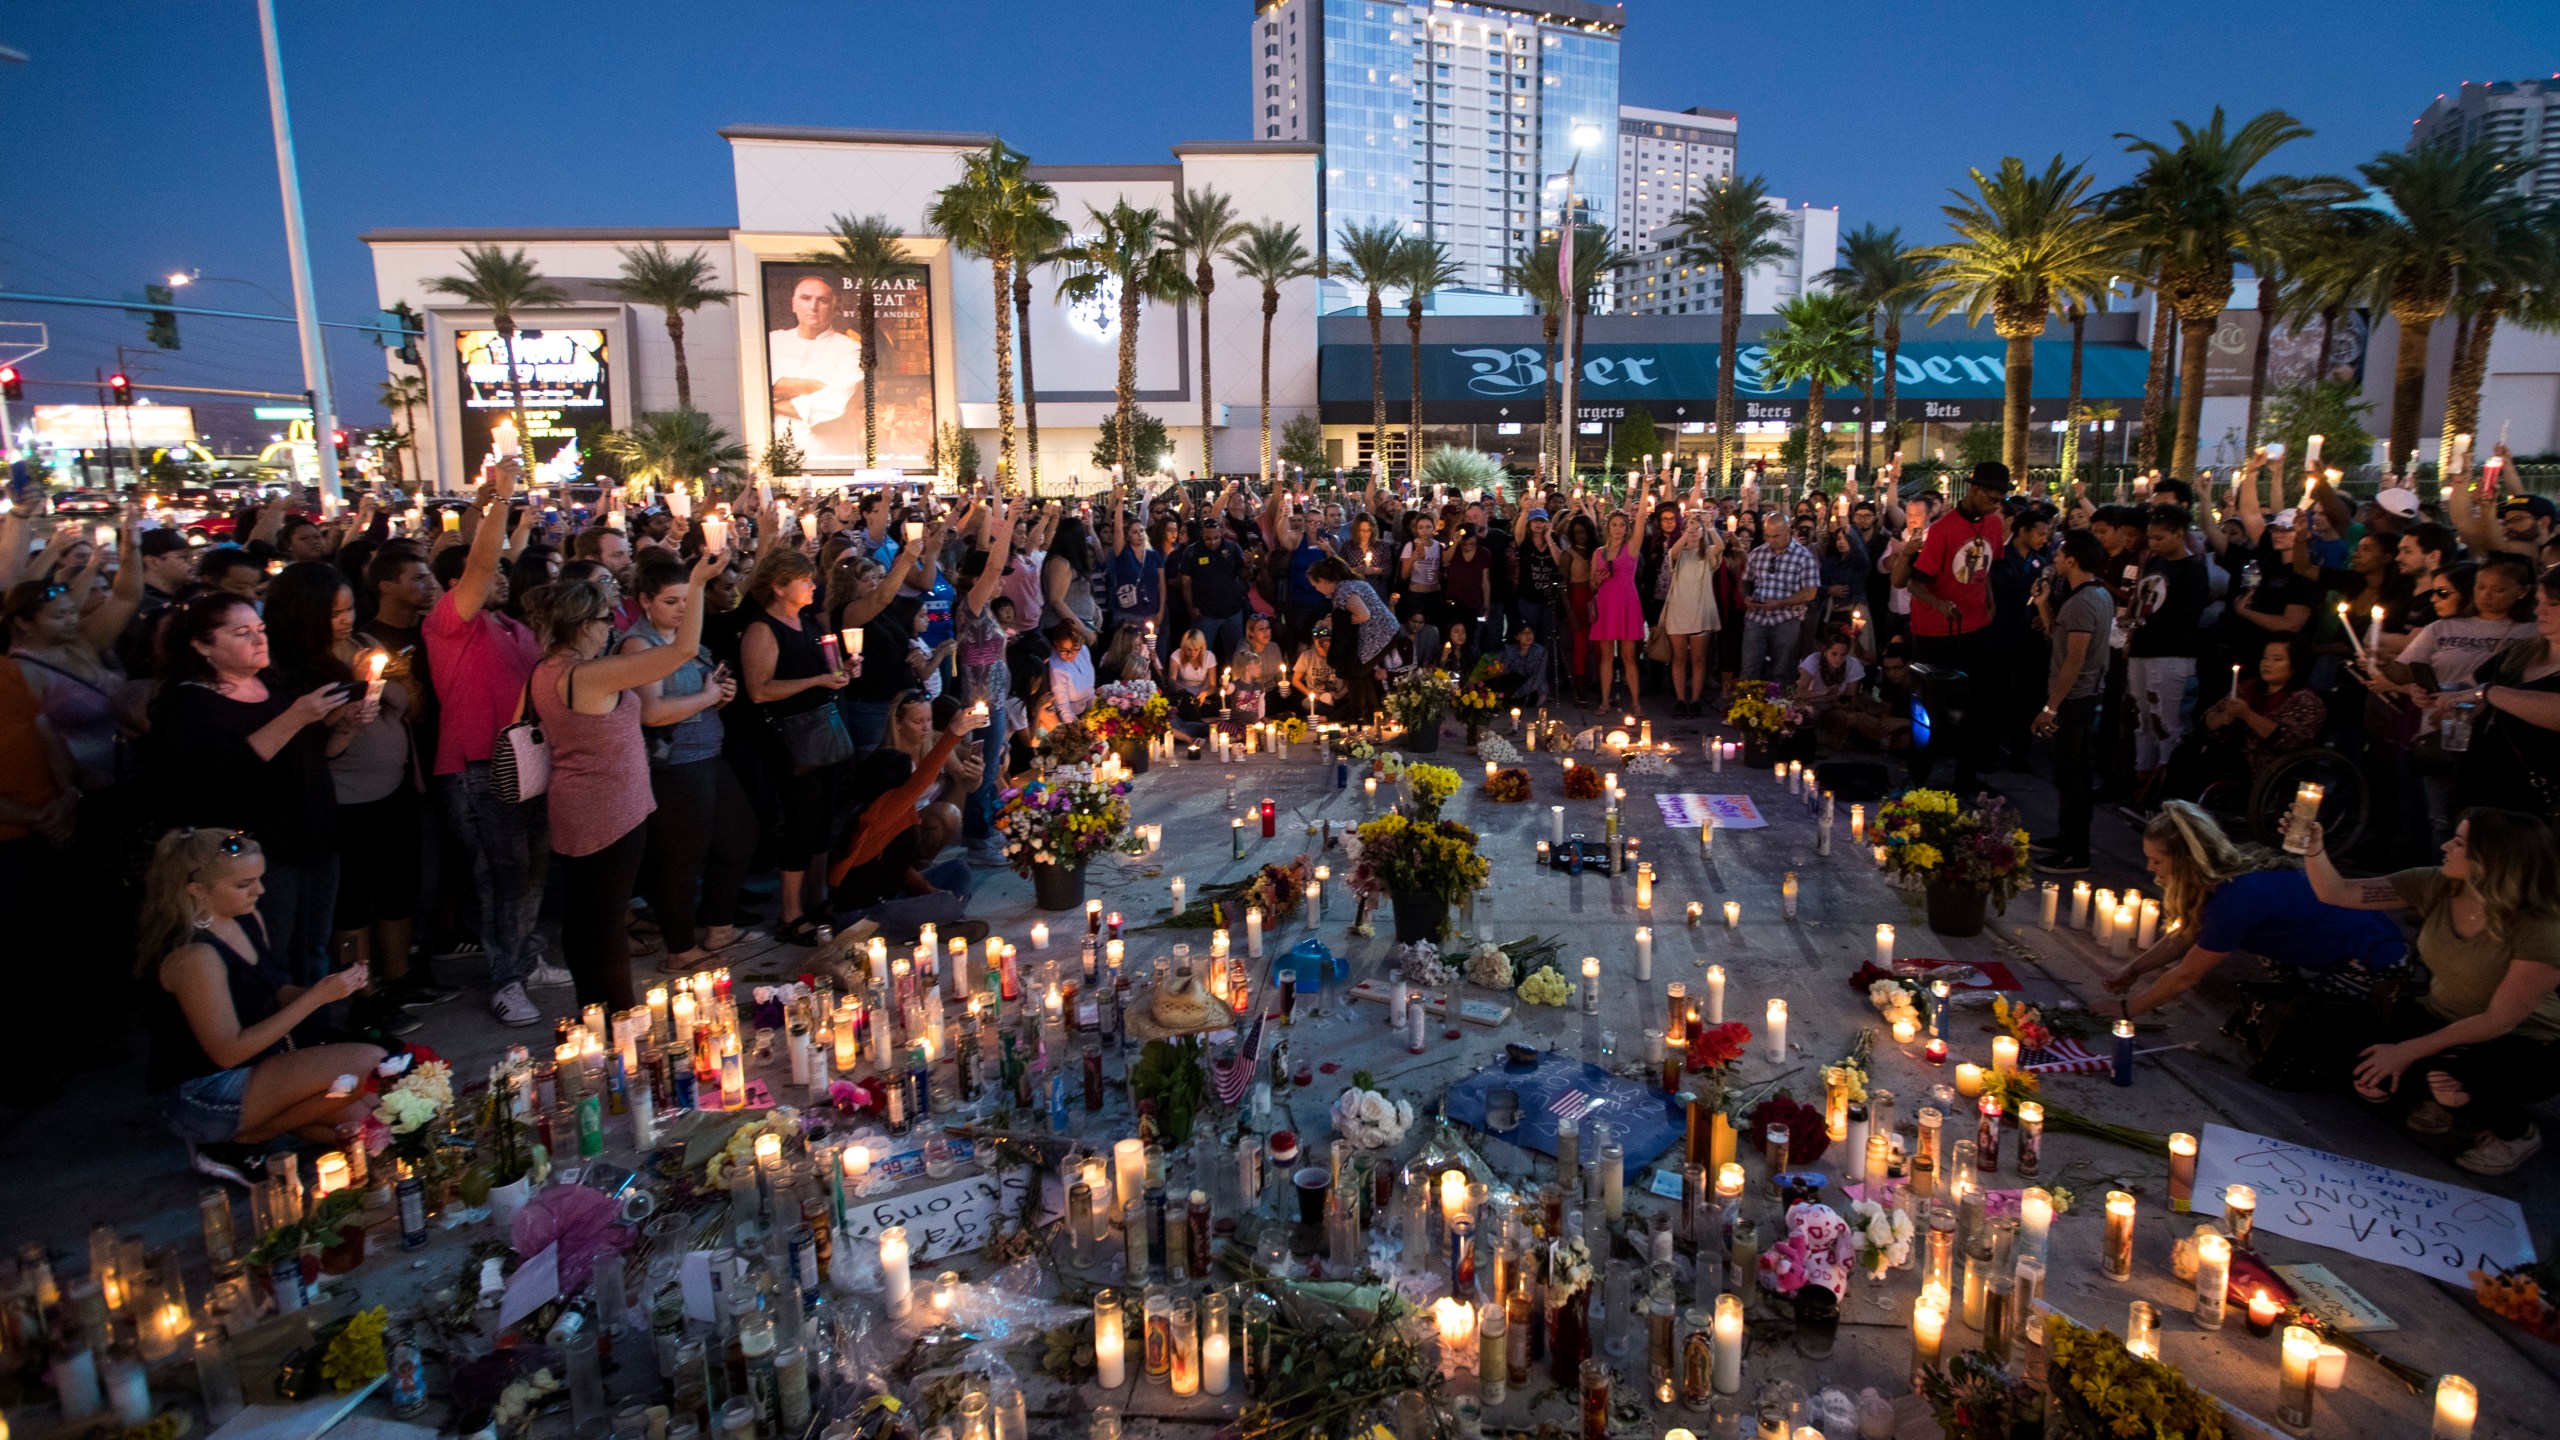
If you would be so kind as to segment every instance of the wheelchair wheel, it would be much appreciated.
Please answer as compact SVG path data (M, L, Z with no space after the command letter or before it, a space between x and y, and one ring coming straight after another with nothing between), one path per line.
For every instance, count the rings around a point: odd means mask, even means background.
M2364 773L2349 756L2332 749L2316 748L2288 755L2270 766L2253 786L2248 813L2249 828L2259 842L2273 847L2282 845L2285 820L2300 786L2305 782L2322 784L2325 793L2318 812L2328 850L2337 855L2351 850L2370 819L2370 796Z

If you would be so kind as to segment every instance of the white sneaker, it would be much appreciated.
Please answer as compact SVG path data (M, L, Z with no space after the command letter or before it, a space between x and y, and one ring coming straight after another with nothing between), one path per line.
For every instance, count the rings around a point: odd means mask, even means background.
M2524 1136L2511 1140L2484 1133L2473 1146L2455 1158L2454 1163L2465 1170L2484 1175L2502 1175L2513 1171L2541 1149L2543 1142L2538 1127L2529 1126Z
M522 982L511 982L493 995L490 1008L493 1015L501 1024L513 1027L531 1026L540 1022L543 1013L529 1000Z
M527 975L522 983L526 988L552 988L573 986L574 978L566 968L547 962L538 962Z

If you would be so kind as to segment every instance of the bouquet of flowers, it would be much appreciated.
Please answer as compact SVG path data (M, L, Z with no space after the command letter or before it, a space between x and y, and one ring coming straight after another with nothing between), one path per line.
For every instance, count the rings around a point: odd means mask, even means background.
M1486 798L1498 803L1520 803L1533 797L1533 785L1530 773L1525 767L1513 767L1498 770L1487 778L1483 788Z
M2031 881L2030 837L2003 799L1986 795L1975 808L1967 808L1949 791L1913 788L1889 800L1880 810L1876 830L1887 847L1887 869L1919 884L1947 884L1988 893L2003 913L2011 896Z
M1086 770L1099 761L1107 751L1107 745L1084 720L1078 719L1054 727L1041 737L1038 749L1051 767L1075 771Z
M442 1141L455 1101L449 1064L438 1058L423 1058L415 1051L385 1058L376 1069L377 1082L389 1082L379 1095L368 1131L368 1149L377 1155L387 1149L416 1168L425 1168Z
M1472 728L1492 723L1502 708L1502 698L1479 678L1458 689L1451 703L1451 709L1460 723Z
M1476 832L1464 825L1450 820L1425 820L1390 814L1362 824L1352 837L1351 887L1360 895L1427 892L1453 904L1482 884L1489 872L1489 864L1476 850Z
M1309 872L1309 862L1303 856L1283 864L1267 864L1246 880L1208 886L1179 914L1140 928L1241 929L1243 913L1252 908L1262 909L1267 929L1276 927L1287 917L1295 915L1304 902Z
M1292 744L1304 743L1308 738L1310 731L1306 721L1302 718L1293 715L1284 718L1280 723L1280 733L1285 740Z
M1478 744L1477 753L1479 759L1505 768L1517 765L1522 759L1521 751L1508 739L1497 735L1488 735Z
M1331 1120L1336 1134L1356 1149L1373 1150L1391 1147L1402 1140L1413 1122L1415 1113L1411 1101L1390 1099L1379 1091L1352 1086L1345 1088L1331 1107Z
M1451 708L1457 694L1456 682L1447 672L1433 668L1416 666L1398 677L1385 696L1384 707L1387 714L1410 734L1422 735L1432 732Z
M1530 974L1520 983L1517 994L1524 1003L1560 1007L1572 1003L1575 993L1574 986L1550 965Z
M777 1106L758 1119L739 1125L728 1136L722 1146L703 1162L703 1190L725 1191L730 1172L754 1168L754 1143L761 1135L772 1134L781 1137L786 1144L799 1137L799 1113L789 1106Z
M1755 1105L1748 1115L1746 1127L1754 1146L1765 1148L1770 1126L1784 1126L1789 1138L1788 1161L1790 1166L1806 1166L1819 1159L1828 1146L1826 1118L1821 1110L1794 1099L1783 1091Z
M1594 1267L1588 1246L1583 1236L1575 1235L1570 1239L1554 1243L1550 1246L1547 1302L1551 1306L1562 1303L1590 1286L1594 1277Z
M1563 777L1563 793L1567 799L1581 800L1601 797L1605 790L1605 782L1597 768L1586 765L1574 764L1568 761Z
M1121 843L1129 823L1126 783L1106 784L1086 779L1034 780L1003 795L1003 807L993 822L1005 835L1005 855L1017 873L1028 876L1036 865L1080 866Z
M1411 984L1427 987L1445 986L1455 980L1456 972L1449 964L1445 963L1435 942L1427 939L1397 946L1397 977Z
M1153 682L1144 679L1109 683L1098 687L1083 720L1106 744L1116 746L1145 744L1162 736L1169 727L1172 707Z
M1488 941L1478 945L1468 958L1465 975L1469 982L1490 989L1509 990L1514 982L1514 970L1509 954L1498 944Z
M1726 1022L1706 1029L1693 1041L1691 1058L1701 1069L1717 1072L1724 1071L1747 1054L1753 1031L1742 1022Z
M1918 1007L1915 982L1900 978L1878 978L1868 985L1868 997L1889 1028L1905 1019L1917 1026L1925 1023Z
M2022 1052L2050 1049L2054 1034L2044 1022L2038 1007L2021 1002L2012 1005L2005 995L1995 995L1993 1006L1994 1019L2003 1031L2018 1042Z
M1823 1286L1837 1295L1845 1292L1850 1265L1857 1256L1858 1242L1847 1223L1830 1206L1802 1201L1787 1210L1787 1236L1764 1252L1759 1261L1762 1283L1782 1295L1792 1295L1808 1284Z
M1447 767L1418 762L1408 767L1405 782L1412 796L1416 812L1423 819L1435 819L1446 800L1459 788L1460 780L1456 771Z
M1777 681L1738 686L1725 716L1726 723L1742 730L1754 732L1767 739L1778 739L1793 735L1808 718L1808 711L1788 699L1786 686Z
M1902 1209L1884 1204L1873 1197L1852 1202L1851 1213L1856 1237L1858 1263L1870 1279L1882 1279L1890 1269L1907 1267L1913 1260L1914 1227L1910 1215Z

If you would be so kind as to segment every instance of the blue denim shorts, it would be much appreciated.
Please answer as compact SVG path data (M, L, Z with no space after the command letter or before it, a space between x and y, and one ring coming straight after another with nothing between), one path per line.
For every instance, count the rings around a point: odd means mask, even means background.
M162 1118L179 1137L198 1145L231 1142L240 1130L250 1067L241 1066L188 1080L157 1097Z

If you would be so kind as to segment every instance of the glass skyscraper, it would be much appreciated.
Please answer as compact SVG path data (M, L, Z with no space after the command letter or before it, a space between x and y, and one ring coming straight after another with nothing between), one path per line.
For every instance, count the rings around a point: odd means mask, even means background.
M1580 0L1542 0L1517 6L1480 0L1261 0L1253 19L1254 135L1264 139L1313 141L1323 146L1323 245L1329 249L1346 225L1386 222L1446 242L1466 288L1502 291L1501 269L1558 224L1562 196L1545 185L1576 161L1575 130L1591 126L1600 142L1582 151L1570 190L1579 221L1616 229L1621 6Z

